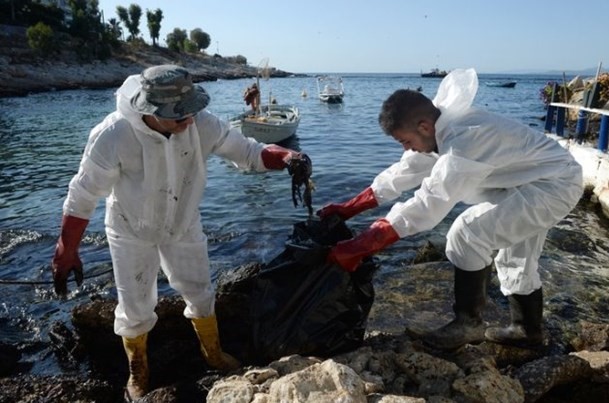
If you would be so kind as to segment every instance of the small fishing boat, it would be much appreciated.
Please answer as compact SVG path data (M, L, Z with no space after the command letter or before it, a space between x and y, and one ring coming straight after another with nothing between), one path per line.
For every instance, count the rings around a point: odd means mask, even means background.
M510 81L508 82L487 82L486 85L490 87L513 88L516 86L517 82L515 81Z
M343 103L344 91L342 77L338 76L331 76L325 75L323 76L317 76L317 86L319 99L324 102L329 103Z
M269 104L260 107L260 112L249 110L229 119L231 126L240 130L244 136L253 138L260 142L269 144L283 141L295 134L300 121L300 114L297 107L285 105Z
M446 70L441 70L437 68L435 68L426 73L421 73L421 77L426 78L442 78L449 74Z
M283 141L295 134L300 121L300 114L298 108L294 106L277 104L269 88L268 95L268 103L265 105L261 105L260 98L258 94L258 101L252 110L243 112L229 119L230 126L239 130L244 136L253 138L260 142L269 144ZM261 94L260 78L268 82L270 78L270 70L268 58L264 58L259 65L256 80L257 88Z

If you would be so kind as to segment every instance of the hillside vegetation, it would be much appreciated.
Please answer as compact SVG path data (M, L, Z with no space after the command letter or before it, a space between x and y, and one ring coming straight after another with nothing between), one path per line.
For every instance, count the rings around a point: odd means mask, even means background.
M113 49L109 57L104 60L83 61L77 47L73 48L67 46L51 55L43 55L28 46L25 27L0 25L0 97L19 96L34 92L81 88L103 88L119 86L128 75L139 73L145 68L153 65L170 63L184 66L191 71L196 81L211 81L219 79L233 79L257 76L257 68L245 64L243 57L224 57L217 55L211 56L201 52L194 53L171 50L167 48L149 45L141 41L126 42ZM271 77L285 77L291 73L272 68Z

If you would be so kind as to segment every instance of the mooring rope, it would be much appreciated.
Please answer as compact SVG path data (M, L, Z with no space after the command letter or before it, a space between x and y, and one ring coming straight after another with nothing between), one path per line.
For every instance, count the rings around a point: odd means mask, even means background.
M0 279L0 285L49 285L55 283L52 281L40 281L18 280L10 280ZM83 280L93 278L113 272L112 269L108 269L108 270L98 273L83 277ZM68 279L68 282L75 282L75 279Z

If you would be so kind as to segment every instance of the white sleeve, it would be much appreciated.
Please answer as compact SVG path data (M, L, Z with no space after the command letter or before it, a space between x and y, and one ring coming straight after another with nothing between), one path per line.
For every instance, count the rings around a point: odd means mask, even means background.
M219 119L210 115L204 124L214 126L210 129L219 133L218 139L213 149L213 153L232 162L237 167L244 170L265 171L267 170L264 165L261 156L261 152L265 145L254 140L254 139L243 136L241 132L236 129L231 128L229 123Z
M493 166L451 155L443 155L437 161L429 177L425 178L422 183L421 188L417 190L412 198L403 203L396 203L387 215L386 218L401 238L434 228L450 211L458 202L464 200L469 194L477 189L479 185L492 171Z
M110 193L119 176L119 169L117 163L110 163L108 159L104 158L100 152L99 148L105 142L95 141L87 146L79 167L79 172L70 180L68 195L64 201L63 210L63 214L85 219L89 219L93 212L100 198L107 197Z
M438 155L434 153L422 153L411 151L405 151L399 162L394 164L376 176L371 186L378 204L382 204L396 199L404 192L412 189L421 185L423 179L429 175L434 165L438 159Z

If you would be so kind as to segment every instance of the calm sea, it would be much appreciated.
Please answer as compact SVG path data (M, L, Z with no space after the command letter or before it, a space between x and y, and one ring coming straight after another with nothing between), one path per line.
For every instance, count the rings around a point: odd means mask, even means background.
M90 129L114 108L113 90L82 90L35 94L25 97L0 99L0 341L25 345L26 360L32 360L32 373L57 373L57 365L47 347L49 323L58 320L67 321L72 306L89 301L92 294L115 295L110 260L103 228L104 201L100 201L81 248L81 256L85 265L85 283L78 291L71 282L68 301L59 302L53 294L49 264L59 229L62 205L69 181L76 171ZM303 116L297 134L284 145L307 152L314 162L313 179L316 185L313 200L315 209L330 201L346 200L370 184L376 174L400 158L402 148L379 130L377 118L381 102L397 88L421 88L426 95L433 97L441 80L410 74L343 74L346 97L343 105L328 105L318 101L315 76L274 79L261 82L264 98L274 97L278 102L298 106ZM268 261L280 252L293 224L307 218L306 208L294 208L291 199L290 179L286 172L242 173L215 156L209 164L209 181L201 208L203 226L210 239L210 253L213 275L246 263ZM609 251L606 222L591 206L581 205L552 231L541 261L547 305L566 319L609 323ZM557 76L520 75L508 76L480 75L480 87L475 103L543 130L544 109L538 93L548 80L563 80ZM428 240L441 243L451 221L460 211L458 206L436 229L399 242L381 254L383 267L374 280L384 282L383 272L402 270L405 276L416 250ZM202 83L212 97L209 110L224 119L245 110L242 92L252 79ZM355 217L349 224L357 231L364 230L375 218L385 215L389 206ZM516 80L516 88L486 87L486 82ZM173 294L164 278L160 278L159 291L164 295ZM388 320L382 330L400 331L400 324Z

